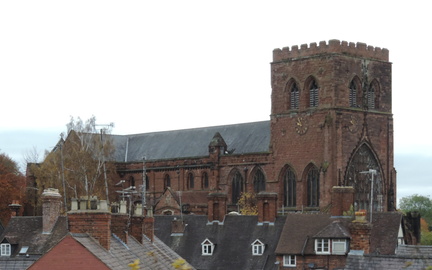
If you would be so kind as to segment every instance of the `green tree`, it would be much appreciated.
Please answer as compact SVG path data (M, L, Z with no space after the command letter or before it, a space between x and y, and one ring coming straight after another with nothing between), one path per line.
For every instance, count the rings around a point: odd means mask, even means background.
M416 211L420 213L421 217L425 219L428 224L431 225L432 223L432 200L428 197L430 196L423 196L421 195L415 194L410 196L404 197L400 200L399 206L401 210L405 213L409 212Z
M0 219L3 222L1 223L6 225L10 218L11 214L9 206L14 200L18 201L22 206L24 196L23 196L25 189L25 178L19 170L19 165L4 153L0 153Z

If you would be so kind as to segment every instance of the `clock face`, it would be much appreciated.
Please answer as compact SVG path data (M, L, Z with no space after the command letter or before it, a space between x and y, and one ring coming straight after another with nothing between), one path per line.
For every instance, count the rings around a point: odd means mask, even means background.
M348 128L350 132L354 132L353 133L358 131L359 125L360 120L358 116L354 115L351 115L349 120L348 123Z
M303 116L300 116L296 118L295 125L295 129L297 133L301 135L306 133L308 129L308 127L307 118Z

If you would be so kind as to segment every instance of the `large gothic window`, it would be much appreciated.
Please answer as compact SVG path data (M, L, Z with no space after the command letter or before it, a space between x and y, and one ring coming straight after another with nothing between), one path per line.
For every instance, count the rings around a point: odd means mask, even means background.
M232 179L232 203L235 204L237 203L243 191L243 178L240 173L239 171L236 171Z
M373 193L373 205L374 211L383 211L383 189L382 178L377 160L371 149L364 143L355 153L349 163L345 180L345 185L354 187L355 191L355 210L361 210L359 209L370 210L370 194ZM369 170L373 170L377 172L373 177L373 192L371 191L372 175Z
M254 176L254 181L253 179L254 187L254 192L257 193L262 192L260 191L265 191L265 177L263 173L259 168L255 173Z
M307 205L310 207L315 207L319 206L319 171L317 167L315 166L311 166L308 171L307 176Z
M298 109L299 107L299 90L296 83L294 82L291 87L290 92L290 108L293 109Z
M292 207L296 206L296 179L295 175L293 171L290 167L288 167L285 172L283 179L284 187L284 206L288 207Z
M309 91L309 95L310 107L317 107L318 105L318 87L315 80L313 80L310 85Z
M350 107L357 107L357 87L354 81L355 80L352 80L350 86L349 99L349 103Z

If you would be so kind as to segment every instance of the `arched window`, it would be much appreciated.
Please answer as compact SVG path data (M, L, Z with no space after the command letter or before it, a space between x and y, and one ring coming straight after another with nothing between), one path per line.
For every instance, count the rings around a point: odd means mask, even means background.
M208 189L209 185L209 182L208 175L205 171L202 175L202 189Z
M313 80L310 85L309 90L309 95L310 107L317 107L318 105L318 87L315 80Z
M372 176L370 170L374 171L373 191L373 207L374 211L383 211L384 204L383 199L383 184L382 175L380 172L380 168L377 159L370 148L367 144L362 144L350 160L347 170L345 185L354 187L355 193L355 210L362 210L360 209L369 210L370 208L370 200Z
M131 187L135 187L135 180L133 176L130 176L129 179L129 186Z
M243 191L243 178L240 173L239 171L236 171L232 179L232 203L235 204L237 203Z
M188 189L190 189L190 190L194 189L194 177L193 173L188 173L187 182Z
M292 207L296 206L296 178L294 173L290 166L288 167L285 172L283 179L284 187L284 206L288 207Z
M254 189L255 193L258 193L262 191L265 191L266 184L265 177L263 173L259 168L255 173L254 175L254 179L253 181L254 185Z
M171 186L171 184L170 177L167 173L164 178L164 189L165 189Z
M317 167L313 166L311 166L308 171L307 176L307 205L310 207L315 207L319 206L319 172Z
M298 109L299 107L299 90L296 83L294 81L291 86L290 93L290 108L293 109Z
M357 107L357 88L356 83L352 79L350 86L349 99L349 103L350 107Z

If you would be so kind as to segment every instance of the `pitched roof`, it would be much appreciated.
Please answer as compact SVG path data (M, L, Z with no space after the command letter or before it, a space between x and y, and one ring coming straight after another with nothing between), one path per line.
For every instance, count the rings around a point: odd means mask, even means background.
M6 241L12 245L12 256L0 256L0 269L9 269L13 270L18 269L26 269L41 257L45 253L54 246L67 234L66 221L66 217L62 216L59 217L55 225L51 234L42 234L42 217L40 216L35 217L31 216L17 216L11 218L3 233L0 236L0 242ZM25 246L29 247L25 255L19 255L20 249Z
M149 160L167 159L208 156L208 148L216 133L219 133L218 142L224 141L227 145L228 149L234 150L233 154L257 153L269 151L270 135L270 121L256 122L188 129L147 133L130 135L110 135L116 148L113 159L118 162L123 162L142 161L143 157Z
M378 254L394 254L397 246L399 229L401 225L402 219L402 213L396 212L382 212L378 213L373 213L373 223L371 234L371 243L370 252Z
M171 235L171 223L174 218L180 219L180 216L155 216L155 234L166 244L189 262L190 264L198 269L273 269L275 260L275 255L274 250L284 223L285 217L281 216L276 219L274 225L266 224L258 225L258 220L257 216L226 216L223 225L208 222L207 216L189 215L184 215L183 219L186 225L183 234L175 234ZM252 255L252 248L251 244L258 239L266 245L263 256L256 256ZM210 256L203 256L201 243L208 238L215 246L214 253Z
M27 254L36 255L43 254L62 239L67 234L66 221L66 217L62 216L59 217L55 225L51 234L42 234L42 216L16 216L11 219L0 238L0 243L3 239L7 239L8 242L17 246L13 255L14 256L18 253L22 246L28 246Z
M288 213L285 222L275 253L280 254L314 254L314 249L313 242L314 236L324 229L334 221L329 214L317 213ZM327 231L322 232L327 234Z
M133 263L136 259L140 259L140 269L172 269L171 265L176 259L180 258L177 254L169 250L160 240L156 238L154 244L146 240L144 244L140 244L135 238L128 236L127 244L121 241L118 237L112 236L111 239L110 250L104 249L99 243L99 242L86 234L72 234L73 237L98 258L111 269L125 269L129 270L128 264Z
M314 254L314 238L351 238L348 226L352 219L344 218L335 219L328 214L317 213L313 214L301 213L289 213L287 217L279 242L276 249L276 254ZM378 254L394 254L397 245L399 228L401 223L402 214L397 212L373 213L373 223L371 233L371 237L370 252Z

